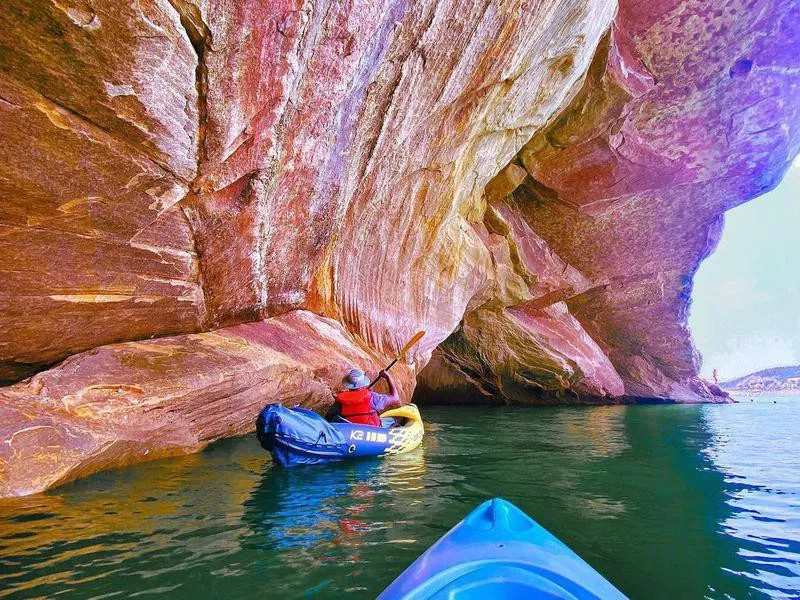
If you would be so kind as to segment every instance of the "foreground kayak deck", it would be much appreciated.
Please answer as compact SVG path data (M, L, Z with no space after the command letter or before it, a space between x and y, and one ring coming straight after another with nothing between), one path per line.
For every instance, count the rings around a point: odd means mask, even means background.
M598 599L625 599L624 595L570 549L513 504L497 498L480 505L418 558L379 596L379 600L399 599L410 600L433 599L449 600L538 598L571 600Z

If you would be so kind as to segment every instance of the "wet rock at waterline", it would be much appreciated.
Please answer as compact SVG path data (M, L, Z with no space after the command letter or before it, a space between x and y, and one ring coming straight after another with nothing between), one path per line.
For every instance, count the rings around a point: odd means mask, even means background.
M699 364L686 324L693 272L717 242L724 211L773 187L798 151L799 58L791 52L800 9L790 2L738 0L721 7L687 0L650 4L621 0L516 3L388 0L353 4L288 2L145 1L129 6L107 1L43 3L8 0L1 18L0 79L0 379L11 383L38 372L34 378L2 390L2 494L28 493L106 467L199 448L208 440L248 430L257 405L269 401L320 403L348 361L376 368L420 328L428 333L400 373L407 390L434 354L422 378L428 394L459 388L467 396L506 402L724 399L696 377ZM238 327L263 330L256 343L214 346ZM169 382L151 368L155 355L172 356ZM212 421L197 418L207 404Z
M380 366L379 357L364 348L335 321L304 311L293 311L274 318L206 332L103 346L74 356L24 382L0 390L0 497L32 493L101 469L126 465L132 462L197 451L216 439L248 433L253 429L254 417L268 399L279 399L291 407L298 404L312 408L329 407L332 402L331 387L338 383L344 370L354 363L376 371ZM411 394L413 374L407 365L401 365L395 376L403 394Z

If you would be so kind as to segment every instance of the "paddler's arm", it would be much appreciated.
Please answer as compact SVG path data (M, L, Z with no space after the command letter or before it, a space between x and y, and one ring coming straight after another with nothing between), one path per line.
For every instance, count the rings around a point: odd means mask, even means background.
M385 370L381 370L378 375L378 378L385 380L389 389L389 394L386 398L386 402L381 412L395 407L399 407L401 404L394 381L391 377Z
M339 416L341 411L341 407L339 403L335 401L326 414L324 418L328 421L332 421Z

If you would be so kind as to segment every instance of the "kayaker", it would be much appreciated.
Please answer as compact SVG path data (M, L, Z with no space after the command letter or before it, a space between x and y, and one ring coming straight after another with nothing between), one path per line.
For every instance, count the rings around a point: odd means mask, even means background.
M383 379L387 383L389 390L389 395L380 394L371 390L369 386L371 382L362 369L352 369L344 377L341 384L342 390L336 394L334 404L327 416L329 421L338 416L354 423L377 426L381 425L379 414L391 408L401 405L394 382L390 376L385 370L381 370L378 375L378 379Z

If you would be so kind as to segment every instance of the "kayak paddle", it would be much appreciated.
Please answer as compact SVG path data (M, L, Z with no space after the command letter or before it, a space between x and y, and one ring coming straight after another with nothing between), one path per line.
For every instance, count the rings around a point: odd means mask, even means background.
M398 355L394 358L384 370L387 371L398 362L399 359L404 358L408 351L422 339L425 335L425 331L418 331L411 339L402 349ZM377 383L378 377L370 383L368 387L371 387Z

